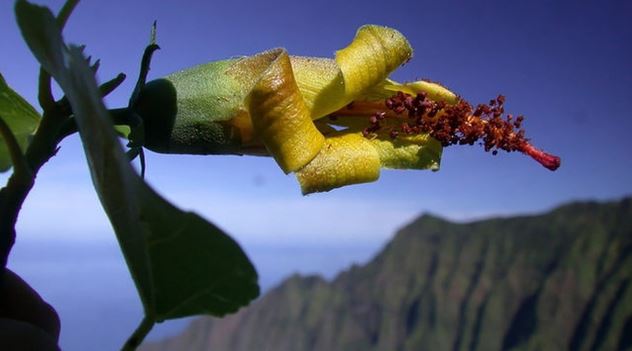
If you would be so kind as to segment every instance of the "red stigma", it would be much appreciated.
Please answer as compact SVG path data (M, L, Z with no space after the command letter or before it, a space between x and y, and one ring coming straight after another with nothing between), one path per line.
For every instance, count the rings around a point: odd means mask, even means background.
M521 151L530 156L549 170L554 171L560 166L561 162L560 157L547 153L535 147L528 143L525 143Z

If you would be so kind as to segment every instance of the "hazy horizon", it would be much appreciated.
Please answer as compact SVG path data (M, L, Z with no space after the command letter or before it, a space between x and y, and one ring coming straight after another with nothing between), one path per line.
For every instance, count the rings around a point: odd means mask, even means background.
M110 239L92 241L65 239L59 240L19 239L12 252L9 268L21 275L50 303L56 308L62 321L60 345L64 350L81 350L89 343L93 351L105 351L119 348L142 317L142 306L113 233L110 233ZM353 265L361 265L368 262L380 252L397 232L381 234L382 239L357 245L328 243L302 246L296 244L280 245L274 243L250 245L245 241L243 248L257 268L263 295L293 274L318 275L329 281ZM158 341L180 333L196 316L158 324L148 336L147 341ZM463 219L455 222L469 222L508 216L504 215L473 219ZM554 208L547 208L539 211L514 215L538 215ZM408 225L411 221L405 221L398 228ZM452 220L433 212L432 215ZM415 218L428 213L418 213Z
M142 306L114 236L112 233L110 240L80 241L68 239L43 241L39 239L19 239L14 247L8 267L22 276L50 303L55 307L62 321L60 345L65 350L82 350L88 343L94 351L118 349L142 318ZM257 268L262 295L292 274L317 274L329 280L353 264L363 264L371 258L383 247L384 241L354 246L344 245L299 246L295 245L277 247L273 245L242 246ZM187 326L191 318L159 323L149 336L147 340L157 340L174 335Z

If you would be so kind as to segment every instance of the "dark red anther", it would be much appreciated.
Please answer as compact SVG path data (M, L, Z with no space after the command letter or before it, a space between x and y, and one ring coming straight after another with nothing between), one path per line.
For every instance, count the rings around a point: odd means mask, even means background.
M408 110L410 110L414 108L413 101L413 97L409 95L408 96L407 95L403 101L403 103L404 107Z
M480 104L474 109L465 100L460 100L455 104L448 105L442 101L434 101L428 98L426 94L420 93L413 97L400 91L393 96L385 100L385 107L399 116L406 110L409 122L402 122L399 128L391 129L389 136L395 139L400 133L409 134L427 133L444 146L455 145L472 145L477 142L484 147L485 151L492 152L495 156L501 149L508 152L515 151L520 151L527 154L542 164L547 168L553 170L559 167L560 161L559 157L551 155L533 147L525 137L524 131L521 127L524 117L508 115L503 119L505 97L500 95L486 104ZM371 124L362 134L369 135L382 129L379 122L387 116L384 112L378 112L369 119Z
M399 114L403 113L406 109L405 106L401 105L398 105L394 107L393 111L398 114Z
M403 133L407 134L411 134L412 132L412 130L408 124L408 123L405 122L401 124L401 129Z

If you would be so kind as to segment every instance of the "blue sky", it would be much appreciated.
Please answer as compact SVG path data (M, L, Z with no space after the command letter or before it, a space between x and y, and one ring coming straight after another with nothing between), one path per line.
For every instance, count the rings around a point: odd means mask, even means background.
M525 128L534 144L562 157L562 167L551 173L523 155L502 153L494 157L476 147L445 148L441 171L383 171L379 182L342 188L328 193L303 197L293 176L285 176L272 159L248 157L209 157L148 154L147 180L167 198L183 208L196 211L224 228L249 250L258 263L259 248L316 248L336 253L337 264L365 257L353 248L378 248L398 228L425 210L457 220L543 211L561 203L578 199L610 199L632 194L632 23L632 2L626 0L598 1L414 1L392 3L383 1L202 1L112 0L80 2L65 31L66 41L87 45L86 52L102 61L98 79L104 81L124 71L129 79L106 100L109 107L124 106L131 91L152 21L158 19L158 41L163 49L155 54L150 77L157 78L192 65L281 46L296 55L328 56L349 43L359 25L372 23L398 28L410 41L415 51L414 59L392 76L400 81L427 78L443 83L473 103L485 102L501 93L507 97L506 112L526 115ZM95 196L77 136L66 139L58 155L44 166L18 220L17 257L27 257L27 245L60 241L83 243L114 243L114 236ZM36 102L37 65L21 39L13 18L13 1L1 1L0 6L0 70L9 84L31 102ZM281 260L276 250L268 259L267 270L282 265L280 272L306 269L320 261ZM38 282L35 274L43 267L21 264L22 271L43 290L51 285L43 278ZM38 1L58 10L62 1ZM134 298L131 284L126 280L128 296ZM121 259L115 256L118 272L123 270Z
M359 25L373 23L395 27L405 34L416 51L413 60L393 74L399 80L429 78L441 82L473 103L484 102L502 92L507 98L507 112L526 115L525 129L535 145L562 156L562 168L551 173L523 155L501 153L496 158L476 147L451 147L444 150L441 171L383 171L379 182L303 197L293 176L285 176L271 159L248 157L199 157L149 154L147 180L181 207L194 209L243 239L267 242L341 240L341 236L352 241L386 235L424 210L460 220L493 215L540 211L573 199L620 197L631 193L632 151L632 117L632 27L627 20L632 16L632 5L627 1L593 2L589 1L469 2L406 2L396 6L377 1L315 2L265 1L206 2L126 1L118 0L106 2L81 2L65 30L66 41L87 45L87 53L102 60L99 78L103 81L125 71L129 79L106 101L110 107L124 106L129 95L152 21L158 19L158 40L162 48L155 56L150 76L156 78L192 65L281 46L298 55L329 56L349 43ZM58 156L44 167L19 223L25 232L90 240L109 230L92 190L76 135L65 141ZM0 70L10 84L30 101L36 101L37 65L22 41L12 18L12 1L0 3ZM61 1L42 2L57 10Z
M398 80L429 78L441 82L474 103L484 102L502 92L507 98L507 112L526 115L525 129L535 145L562 156L562 167L556 172L547 171L523 155L501 153L496 158L476 147L452 147L445 149L440 172L408 171L383 171L380 181L303 197L293 176L285 176L271 159L248 157L202 157L149 154L147 180L179 206L197 211L235 235L242 242L274 244L350 244L383 240L400 226L424 210L460 220L496 215L542 211L565 201L590 198L607 199L631 194L632 151L632 98L632 5L626 0L597 3L592 1L466 2L406 2L396 6L374 1L316 2L261 1L205 2L114 1L81 3L73 15L65 33L66 41L87 45L87 53L102 60L99 78L104 81L122 71L130 78L106 102L111 107L124 106L132 87L152 20L158 19L158 40L163 49L156 54L150 75L156 78L192 65L281 46L298 55L331 56L334 51L347 45L360 25L370 23L392 26L403 32L416 50L413 60L393 75ZM20 236L80 240L110 240L109 226L94 195L78 141L75 135L64 142L58 156L45 166L19 220ZM30 101L36 101L37 65L22 41L12 18L12 1L0 3L0 70L10 84ZM62 2L52 0L46 4L57 10Z

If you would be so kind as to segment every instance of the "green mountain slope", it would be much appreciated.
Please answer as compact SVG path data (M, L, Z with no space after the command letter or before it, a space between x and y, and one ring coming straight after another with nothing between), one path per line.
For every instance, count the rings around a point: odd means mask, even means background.
M256 350L292 351L315 350L565 350L627 350L632 348L632 198L606 203L585 202L567 205L542 215L492 219L463 224L454 223L429 215L422 216L401 230L391 242L367 265L349 269L330 282L317 277L292 277L241 312L221 320L209 318L197 319L181 336L143 347L144 351L173 350L251 351Z

